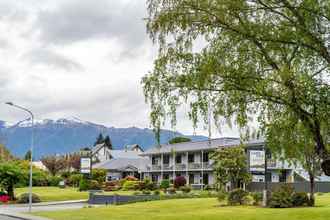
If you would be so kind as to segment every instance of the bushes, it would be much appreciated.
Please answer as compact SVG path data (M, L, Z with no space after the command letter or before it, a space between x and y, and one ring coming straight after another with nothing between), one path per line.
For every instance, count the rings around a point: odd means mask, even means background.
M189 193L191 191L191 187L189 186L184 186L180 187L180 190L184 193Z
M135 190L138 189L139 185L139 182L138 181L134 181L128 180L130 181L125 181L122 187L122 189L127 191L131 190Z
M263 197L263 193L259 192L253 192L255 193L251 193L251 195L254 201L253 200L253 205L260 205L261 201L262 203Z
M72 174L69 178L69 180L70 184L74 187L78 187L79 185L80 180L84 177L83 176L82 174Z
M104 191L116 191L120 189L121 189L120 181L116 180L112 180L114 181L106 182L105 184Z
M106 178L106 170L102 169L93 169L92 172L92 180L94 180L101 184L104 182L105 182Z
M28 203L29 203L29 193L24 193L20 195L17 201L17 203L23 204ZM32 194L32 203L40 203L41 201L41 200L38 195L34 194Z
M178 189L179 188L186 185L186 180L184 176L177 176L174 181L174 188Z
M175 194L176 193L176 189L173 187L171 187L167 189L167 192L170 194Z
M231 191L228 196L228 204L231 205L241 205L245 204L247 197L249 193L246 191L242 189L235 189Z
M163 179L165 180L162 180L160 184L160 188L165 190L170 187L170 181L167 179Z
M90 189L90 181L84 178L82 178L79 183L79 191L86 191Z
M297 207L300 206L307 206L309 204L309 200L310 201L308 196L307 193L303 192L298 192L300 193L294 193L293 196L293 206Z
M63 179L61 177L57 176L52 176L48 178L48 185L51 186L59 186L59 184Z
M288 208L293 206L293 197L294 191L292 187L288 185L283 185L280 189L272 193L272 194L271 198L269 202L269 206L273 208Z

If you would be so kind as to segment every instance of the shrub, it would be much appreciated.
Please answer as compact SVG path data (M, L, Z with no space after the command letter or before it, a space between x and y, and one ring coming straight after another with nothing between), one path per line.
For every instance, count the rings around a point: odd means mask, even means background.
M93 169L92 172L92 180L94 180L101 184L101 183L105 182L106 178L106 170L102 169Z
M176 189L173 187L171 187L167 189L167 192L170 194L175 194L176 193Z
M261 201L262 203L263 197L263 193L259 192L253 192L255 193L251 193L251 195L253 199L253 205L260 205Z
M294 193L292 197L293 206L307 206L309 203L309 198L307 194L308 193L302 192L297 192L299 193Z
M88 189L91 190L100 190L101 189L101 185L98 181L94 180L92 180L89 182L89 186Z
M153 190L157 188L155 183L152 182L150 178L145 178L143 182L144 186L144 189L149 190Z
M152 192L148 190L144 190L143 189L142 194L146 195L150 195L151 193Z
M160 188L165 190L170 187L170 181L166 179L162 180L160 184Z
M160 195L160 190L155 190L154 193L154 195Z
M69 181L73 187L75 187L79 186L79 184L80 180L84 177L83 176L82 174L74 174L69 177Z
M34 170L32 176L33 186L47 186L48 184L48 174L47 176L46 172L39 170ZM28 181L27 184L28 186Z
M11 198L7 195L0 195L0 202L5 203L7 203L10 199Z
M269 206L273 208L288 208L293 206L293 197L294 191L292 187L288 185L283 185L280 189L272 193L269 203Z
M124 185L123 183L122 189L127 191L132 190L136 190L138 188L139 184L139 182L137 181L133 181L127 180L129 181L125 181Z
M227 194L223 191L219 191L217 194L217 198L219 202L222 202L226 200Z
M57 176L53 176L49 177L48 181L48 185L51 186L59 186L59 184L63 179L61 177Z
M179 188L186 185L186 180L184 176L177 176L174 181L174 188Z
M120 189L121 189L120 182L121 181L115 180L111 181L105 183L104 191L116 191Z
M82 178L79 183L79 191L86 191L90 189L90 181L84 178Z
M187 193L191 192L191 187L189 186L184 186L180 187L180 189L183 193Z
M29 203L29 193L24 193L20 195L17 201L17 203L23 204L28 203ZM32 202L35 203L40 203L41 201L41 200L38 195L34 194L32 194Z
M228 196L228 204L231 205L241 205L245 204L246 199L248 195L248 192L242 189L235 189L231 191Z

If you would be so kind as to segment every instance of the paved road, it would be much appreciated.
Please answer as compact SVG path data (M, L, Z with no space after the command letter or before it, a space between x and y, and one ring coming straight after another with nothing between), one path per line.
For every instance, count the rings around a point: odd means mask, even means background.
M19 220L19 219L5 216L0 215L0 220Z
M45 205L39 206L41 205L36 205L32 207L32 210L33 212L38 211L53 211L71 209L77 209L82 208L88 204L86 203L80 202L82 203L61 204ZM1 205L0 208L0 213L24 213L28 212L28 206L26 205Z

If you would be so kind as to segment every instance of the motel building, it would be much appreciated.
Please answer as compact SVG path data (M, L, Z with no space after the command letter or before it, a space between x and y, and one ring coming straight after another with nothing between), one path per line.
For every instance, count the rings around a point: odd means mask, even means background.
M201 189L214 184L214 176L213 161L211 157L212 152L220 148L225 148L237 146L241 144L240 138L231 138L225 137L203 141L188 142L173 144L165 144L153 147L145 151L141 150L131 149L121 152L120 156L115 156L119 152L110 151L111 157L93 166L95 168L102 168L107 170L107 180L121 179L131 174L140 179L149 178L154 182L160 183L164 179L172 180L179 176L184 176L188 184L197 189ZM262 140L252 140L243 143L246 149L248 168L252 176L252 183L259 185L266 180L269 183L284 183L305 182L309 181L307 172L300 167L291 165L287 162L274 159L271 154L267 154L267 171L265 176L265 152L264 154L265 142ZM316 180L329 182L329 177L321 176ZM98 147L98 152L107 152Z
M168 144L154 147L140 154L140 156L147 157L149 162L143 173L143 177L149 177L154 181L160 183L161 180L166 179L172 180L177 176L184 176L186 179L188 184L195 188L200 188L214 184L213 163L211 156L212 152L220 148L234 147L240 145L240 139L236 138L219 138L203 141L178 143L176 144ZM249 170L252 175L252 182L265 182L265 154L264 152L265 142L261 140L254 140L245 143ZM267 182L294 182L297 176L301 179L306 179L306 176L301 175L303 172L302 168L290 166L287 162L283 162L274 159L268 154L267 163L267 169L266 178Z

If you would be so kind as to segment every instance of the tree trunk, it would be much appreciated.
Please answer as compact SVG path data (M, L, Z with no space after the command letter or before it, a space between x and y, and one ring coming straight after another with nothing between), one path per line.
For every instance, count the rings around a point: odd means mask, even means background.
M13 185L9 185L7 188L7 192L10 199L10 200L14 201L12 200L15 200L14 192L14 188Z
M309 204L307 205L312 206L316 205L315 204L315 199L314 195L315 189L315 179L313 174L311 173L309 173L310 181L310 189Z

